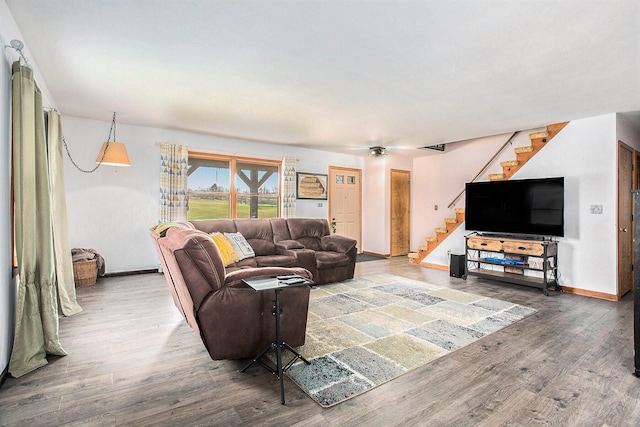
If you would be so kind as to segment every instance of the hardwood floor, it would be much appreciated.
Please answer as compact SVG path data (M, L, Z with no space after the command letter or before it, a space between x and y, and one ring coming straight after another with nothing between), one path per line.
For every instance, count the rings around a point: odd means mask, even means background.
M246 361L211 361L199 338L181 318L172 301L163 276L152 274L101 279L95 285L77 289L83 313L60 321L61 339L68 356L50 358L50 364L19 379L8 378L0 390L0 426L121 426L231 426L235 425L374 426L409 425L442 426L634 426L640 424L640 379L633 376L633 302L629 297L619 303L553 292L547 298L537 289L494 283L473 278L466 281L449 277L448 272L411 265L405 256L388 260L357 263L356 275L386 272L535 307L538 313L462 349L412 371L388 383L330 409L323 409L286 378L285 383L287 405L279 404L278 380L259 366L243 374L239 372Z

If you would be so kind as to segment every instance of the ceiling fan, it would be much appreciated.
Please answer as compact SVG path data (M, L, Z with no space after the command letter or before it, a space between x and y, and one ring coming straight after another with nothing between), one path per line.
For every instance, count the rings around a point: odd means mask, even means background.
M369 148L369 156L376 157L385 156L387 155L387 151L385 147L379 146L374 146Z

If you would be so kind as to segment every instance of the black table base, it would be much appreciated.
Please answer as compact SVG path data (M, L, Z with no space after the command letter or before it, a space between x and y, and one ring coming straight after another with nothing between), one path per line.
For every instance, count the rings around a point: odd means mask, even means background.
M283 288L274 288L275 294L274 306L272 312L275 318L276 337L275 341L271 342L266 348L241 370L243 373L254 364L257 363L279 378L280 386L281 404L285 405L284 384L284 372L292 366L297 360L301 360L308 365L311 363L307 360L288 344L281 340L280 319L281 310L280 305L279 295ZM268 362L265 354L276 348L276 368L274 369ZM283 367L282 356L282 352L283 348L287 349L295 356Z

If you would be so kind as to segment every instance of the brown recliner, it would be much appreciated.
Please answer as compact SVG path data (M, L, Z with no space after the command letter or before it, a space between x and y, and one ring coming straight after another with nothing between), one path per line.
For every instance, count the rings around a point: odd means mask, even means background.
M312 274L304 268L263 267L239 269L227 274L217 247L206 233L202 231L171 227L163 238L152 234L165 275L173 296L174 302L189 324L200 336L212 359L216 360L254 357L275 339L275 322L272 314L274 291L255 291L241 281L246 278L296 273L312 280ZM310 289L305 286L287 289L280 294L282 340L294 347L304 345Z
M316 284L323 284L337 282L353 278L354 274L357 254L356 240L343 236L330 233L327 219L311 218L287 218L286 223L286 229L278 223L279 219L273 220L274 227L278 232L276 242L280 247L284 247L289 251L296 253L300 261L298 265L310 270ZM306 258L309 252L313 252L313 257ZM311 263L307 263L307 258Z

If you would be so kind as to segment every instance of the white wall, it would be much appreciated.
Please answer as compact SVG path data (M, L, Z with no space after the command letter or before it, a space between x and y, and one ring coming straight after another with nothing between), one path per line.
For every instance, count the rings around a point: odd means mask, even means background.
M464 187L466 182L471 181L502 146L508 141L512 133L447 144L445 152L432 154L414 160L413 192L415 196L412 212L412 250L417 252L417 246L425 244L424 237L435 236L434 228L446 226L443 221L445 217L455 217L454 208L459 207L464 208L465 202L464 194L450 209L448 206ZM514 148L530 145L528 134L536 129L521 132L514 139L479 177L476 181L487 181L489 173L501 173L500 161L515 159ZM458 238L449 238L432 253L426 261L443 265L448 265L447 251L461 254L464 250L464 241L461 246Z
M389 254L388 246L389 227L387 203L388 197L388 177L386 173L386 169L387 157L371 157L367 156L364 161L365 163L365 170L363 174L363 183L362 220L363 224L362 243L362 251L369 252L385 255Z
M413 162L411 158L391 154L387 156L375 157L366 156L364 160L365 166L363 181L363 239L362 243L363 251L384 255L390 255L390 169L404 170L412 172ZM411 200L413 205L413 195ZM414 179L412 174L411 179Z
M271 158L295 157L299 159L297 169L303 172L328 173L329 165L357 168L363 168L363 157L293 147L229 139L179 131L128 125L118 122L117 135L119 142L125 143L132 163L131 168L102 167L92 174L84 174L74 168L69 159L65 158L65 171L71 247L90 248L96 249L105 258L108 273L132 271L156 268L159 263L149 235L149 228L158 222L159 166L160 148L157 144L163 142L188 145L190 149L217 152L241 156ZM73 158L82 168L89 169L95 165L95 159L102 143L107 137L111 121L104 122L64 116L62 120L63 132ZM299 200L297 204L297 216L328 218L328 201L308 200Z
M616 114L610 114L596 117L572 121L538 154L513 177L517 179L565 176L565 237L559 240L559 269L561 273L561 285L570 287L613 295L617 295L617 159ZM603 205L603 214L590 214L590 205Z
M8 366L12 344L14 331L16 284L12 276L12 264L11 213L11 175L10 168L11 160L10 137L10 87L11 77L10 64L3 56L0 62L0 374Z
M513 179L539 178L565 176L565 237L559 239L559 257L560 283L565 286L612 295L617 294L617 161L616 114L610 114L601 116L572 121L539 153L514 175ZM424 261L448 266L446 250L450 248L456 253L464 248L464 230L459 230ZM442 181L448 179L447 170L456 179L460 179L460 173L451 171L456 168L451 162L438 166L418 158L416 162L425 173L424 179L438 181L437 173ZM427 197L428 191L437 192L440 187L429 186L427 191L422 190L423 180L415 180L414 193L424 195L428 200L416 201L424 206L433 204L433 200L442 197L441 192ZM478 147L473 148L479 157L489 157L496 143L489 138L483 138L473 142L473 145L481 145L486 142L487 148L484 155ZM590 214L590 205L603 205L603 215ZM420 214L416 208L414 215ZM528 135L531 131L522 133Z

